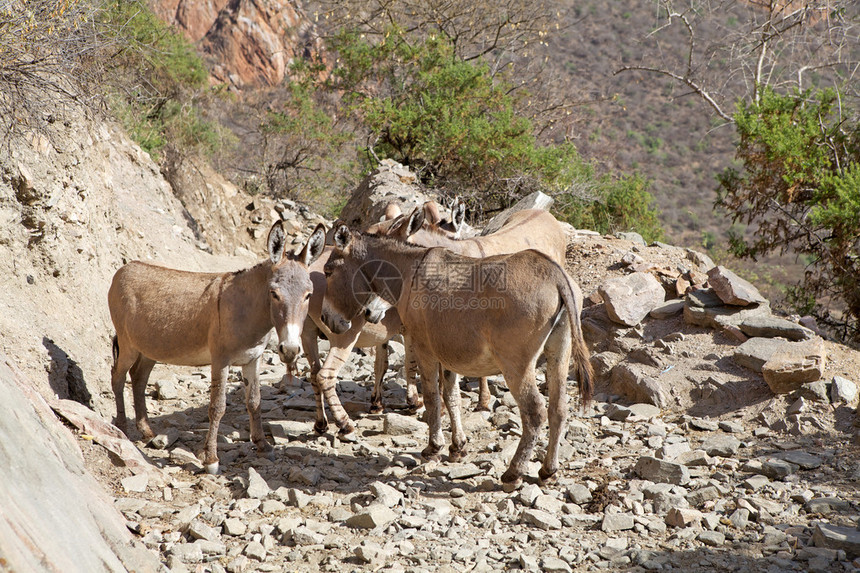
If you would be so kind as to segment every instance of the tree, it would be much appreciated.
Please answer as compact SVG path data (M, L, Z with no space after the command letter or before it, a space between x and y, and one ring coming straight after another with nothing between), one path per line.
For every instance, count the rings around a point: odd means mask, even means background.
M747 223L746 233L730 233L733 254L754 259L770 254L791 252L807 262L806 272L791 292L796 309L813 313L847 337L860 340L860 266L860 189L857 164L860 159L860 111L855 75L858 69L857 37L858 9L854 3L835 1L783 1L717 2L695 1L678 10L672 0L660 0L660 23L646 40L660 45L661 34L682 33L687 39L684 54L665 53L663 60L624 66L615 73L646 72L670 78L698 96L722 123L734 126L738 137L736 156L740 164L720 173L717 206L726 209L733 221ZM698 30L703 26L720 26L722 42L700 46Z
M803 283L792 291L793 302L800 311L813 313L839 331L843 337L860 341L860 117L841 106L836 90L798 92L780 95L768 87L761 91L758 101L740 103L734 117L740 140L737 153L744 169L729 168L720 175L719 205L727 209L735 220L755 225L756 231L751 239L733 233L730 237L733 254L754 259L774 251L792 251L808 261Z

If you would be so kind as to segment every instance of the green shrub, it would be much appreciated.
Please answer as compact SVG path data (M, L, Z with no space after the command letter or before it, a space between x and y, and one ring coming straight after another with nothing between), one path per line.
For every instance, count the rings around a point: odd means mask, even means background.
M737 255L754 258L773 252L792 252L809 262L802 282L794 288L792 297L801 311L809 312L811 299L816 301L815 315L837 327L841 335L860 340L860 167L860 123L857 113L833 90L812 91L779 94L767 87L762 90L759 102L740 103L734 118L740 139L737 154L742 163L742 169L729 168L721 176L718 203L736 220L750 225L754 234L731 234L732 251Z

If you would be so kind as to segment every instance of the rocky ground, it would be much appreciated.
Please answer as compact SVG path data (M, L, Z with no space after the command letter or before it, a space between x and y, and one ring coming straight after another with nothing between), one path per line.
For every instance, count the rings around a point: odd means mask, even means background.
M827 362L821 380L775 396L759 371L738 364L738 332L693 325L677 312L661 319L648 318L632 328L610 323L597 292L608 277L626 275L634 253L658 267L675 268L689 257L682 249L637 246L629 241L584 235L571 242L568 271L579 278L588 299L585 315L595 355L614 352L638 357L667 395L662 408L618 396L607 367L593 405L580 410L574 383L569 387L571 411L558 479L550 484L537 483L540 448L524 486L509 492L498 480L520 438L518 410L500 377L492 382L494 398L490 412L471 412L478 399L475 382L463 382L469 450L465 463L424 463L419 454L427 439L426 425L405 409L405 390L396 369L402 366L402 345L391 343L385 414L367 415L374 357L356 353L341 374L340 395L358 428L357 441L343 442L334 435L313 434L313 391L302 378L283 378L284 368L270 352L263 378L263 416L276 448L273 461L258 456L250 443L240 381L233 375L219 445L223 474L206 476L197 457L207 428L209 371L157 366L151 378L150 412L159 438L139 447L159 470L135 474L83 433L78 435L89 467L114 495L130 529L174 571L351 571L355 570L460 571L530 570L847 571L860 569L860 465L854 427L858 355L847 348L826 341Z

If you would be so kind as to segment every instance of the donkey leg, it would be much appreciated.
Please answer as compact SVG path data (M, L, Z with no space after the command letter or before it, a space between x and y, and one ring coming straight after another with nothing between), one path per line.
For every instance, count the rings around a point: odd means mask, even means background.
M320 372L317 378L319 388L332 415L341 435L345 436L354 432L354 427L340 401L336 391L337 374L348 358L357 338L344 346L336 345L334 340L330 339L331 347ZM323 407L318 407L317 420L314 427L317 432L322 433L326 431L328 425Z
M156 363L155 361L140 355L132 367L130 371L132 387L132 392L135 414L136 426L141 433L144 440L151 440L155 435L149 422L146 404L146 389L149 377L153 368Z
M561 320L554 328L545 345L544 354L546 358L546 373L549 395L549 440L546 455L539 473L539 477L543 482L549 479L558 471L558 452L561 440L565 432L568 410L566 385L571 356L571 337L569 320Z
M219 426L226 409L226 380L228 375L229 365L217 365L213 361L211 375L212 379L210 388L209 425L204 447L204 467L206 472L213 475L219 473L219 459L217 455L217 438Z
M319 337L319 330L315 323L308 317L305 321L301 334L302 348L310 366L309 379L313 385L314 380L321 368L318 339Z
M111 386L114 394L116 406L116 413L115 424L123 433L127 433L127 421L124 396L125 385L128 371L135 363L140 355L139 353L130 349L128 343L117 347L115 342L114 352L115 354L111 370Z
M481 377L480 379L478 403L474 411L489 411L490 401L491 397L489 388L488 377Z
M421 376L421 384L424 401L426 408L426 415L429 428L429 442L427 447L422 451L422 455L425 459L437 461L441 459L439 453L444 445L444 437L442 433L441 413L441 405L439 393L439 374L440 366L436 361L419 357L418 363Z
M375 347L374 376L374 384L371 398L370 413L381 413L384 409L382 398L382 382L387 371L388 367L388 344L385 342Z
M466 436L462 426L461 413L461 396L457 379L457 374L446 370L442 370L443 399L450 418L451 424L452 443L449 449L449 460L452 462L457 462L463 459L465 455Z
M420 409L424 406L424 401L423 396L418 387L418 364L411 346L408 336L404 336L404 372L407 388L407 407L414 412Z
M305 322L301 336L302 346L310 365L310 371L309 378L314 392L316 407L316 419L314 427L317 432L322 433L326 431L328 424L326 416L323 395L319 379L319 374L321 370L319 355L318 337L319 331L315 323L308 318Z
M520 409L522 425L522 436L508 468L501 477L502 482L509 483L518 483L525 472L527 465L538 439L538 434L545 419L545 402L537 387L533 363L528 366L527 372L517 371L503 371L506 381Z
M242 366L243 382L247 410L249 414L251 440L255 445L259 453L264 454L270 459L274 461L274 450L271 444L268 443L265 437L262 424L260 406L261 402L259 372L259 365L263 355Z

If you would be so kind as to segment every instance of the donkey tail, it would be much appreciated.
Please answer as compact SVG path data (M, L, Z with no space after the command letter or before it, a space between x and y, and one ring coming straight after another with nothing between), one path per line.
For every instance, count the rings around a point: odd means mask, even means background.
M583 408L589 404L593 395L593 384L594 374L590 359L590 354L583 336L580 317L581 309L574 294L572 280L564 269L558 264L562 277L558 285L560 294L566 309L571 328L572 358L577 367L577 378L579 386L579 392Z
M119 352L119 348L118 337L115 333L112 337L112 351L113 363L116 364L118 358Z

